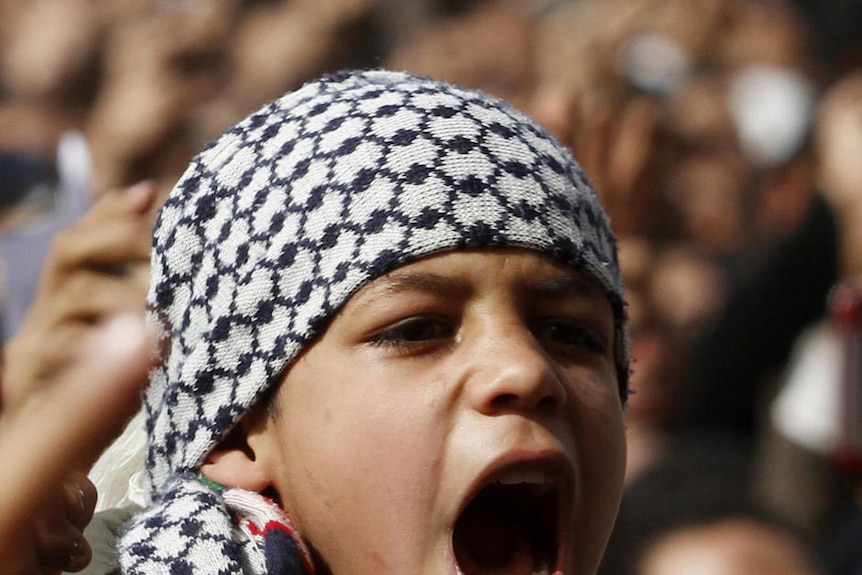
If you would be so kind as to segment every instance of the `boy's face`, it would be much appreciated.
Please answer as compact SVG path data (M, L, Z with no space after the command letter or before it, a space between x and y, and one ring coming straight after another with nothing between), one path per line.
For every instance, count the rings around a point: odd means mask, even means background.
M621 408L613 352L614 325L610 303L586 277L540 254L524 250L452 251L407 264L365 286L351 298L321 338L291 366L275 399L275 409L263 430L273 485L301 533L335 575L421 574L458 575L557 573L583 575L594 573L616 513L624 474L625 448Z

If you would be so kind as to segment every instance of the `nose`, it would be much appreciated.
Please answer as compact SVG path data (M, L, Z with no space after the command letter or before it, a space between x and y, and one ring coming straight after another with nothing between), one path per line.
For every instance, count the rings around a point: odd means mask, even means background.
M529 329L519 324L511 324L503 329L496 327L479 336L468 361L472 366L467 375L467 394L474 409L486 415L497 415L505 413L518 413L536 415L549 415L558 411L567 401L567 392L561 374L555 370L553 363Z

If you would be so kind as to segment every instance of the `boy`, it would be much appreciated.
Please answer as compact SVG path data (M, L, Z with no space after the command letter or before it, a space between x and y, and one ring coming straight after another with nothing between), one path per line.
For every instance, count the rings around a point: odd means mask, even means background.
M147 466L154 503L128 524L117 545L124 573L288 573L383 574L594 573L613 522L622 487L625 450L621 409L627 390L628 363L623 302L613 235L587 179L565 150L524 115L485 95L402 73L375 71L340 74L312 83L251 115L199 154L168 198L156 227L149 304L161 331L163 351L145 397L149 443Z

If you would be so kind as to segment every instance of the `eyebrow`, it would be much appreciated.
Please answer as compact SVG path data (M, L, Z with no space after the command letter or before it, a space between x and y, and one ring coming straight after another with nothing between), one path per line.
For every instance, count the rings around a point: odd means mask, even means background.
M434 273L428 272L415 273L398 271L397 270L384 276L377 281L367 286L368 295L379 296L408 291L413 291L435 293L451 296L463 295L471 291L468 283L460 280Z
M595 281L576 272L571 272L556 277L546 278L523 286L522 291L525 296L534 297L540 297L546 299L557 299L573 297L594 298L604 297L604 292Z
M396 270L367 286L366 291L361 299L386 296L411 291L440 294L453 299L470 293L473 289L468 282L431 272L404 272ZM516 289L522 298L539 298L550 300L576 297L587 298L604 298L604 292L596 282L574 270L561 273L553 277L547 277L537 281L523 280Z

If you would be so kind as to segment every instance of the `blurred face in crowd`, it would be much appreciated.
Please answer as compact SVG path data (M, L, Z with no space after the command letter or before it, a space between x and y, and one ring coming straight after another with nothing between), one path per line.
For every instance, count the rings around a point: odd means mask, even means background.
M508 574L558 573L584 575L594 573L616 513L624 474L625 448L619 389L613 351L614 323L612 308L600 289L584 275L538 252L513 250L464 250L435 255L409 263L367 284L349 300L324 333L289 369L260 434L248 438L256 457L265 466L282 505L332 574Z
M668 101L668 130L674 140L678 154L675 165L668 178L668 192L681 215L684 233L695 242L713 252L727 252L735 250L746 234L745 209L745 197L752 167L740 150L734 125L726 106L726 86L718 78L705 78L687 85Z
M820 572L806 555L801 544L791 537L772 527L745 519L731 519L719 523L693 528L670 534L660 539L645 555L641 562L640 575L818 575Z

